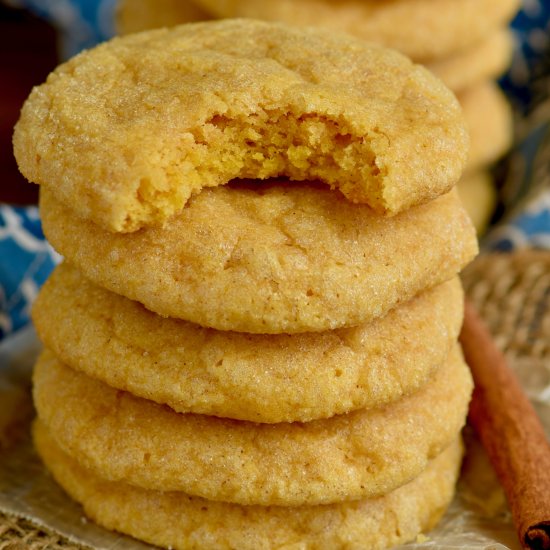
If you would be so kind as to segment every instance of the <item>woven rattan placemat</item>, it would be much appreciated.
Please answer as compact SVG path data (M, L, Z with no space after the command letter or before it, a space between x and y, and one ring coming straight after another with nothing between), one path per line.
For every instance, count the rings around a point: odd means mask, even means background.
M523 357L550 358L550 251L522 251L511 254L487 255L478 257L465 271L462 278L467 294L490 329L499 347L504 350L510 362Z
M15 518L0 513L0 550L50 550L58 549L71 550L80 550L83 546L77 546L67 541L64 537L58 536L52 533L48 533L24 519Z
M526 358L535 358L543 362L550 357L550 252L524 251L510 254L480 256L462 275L467 294L489 326L499 347L504 350L510 362L519 363ZM54 533L48 533L26 520L13 518L0 513L0 550L37 550L78 549L83 548Z

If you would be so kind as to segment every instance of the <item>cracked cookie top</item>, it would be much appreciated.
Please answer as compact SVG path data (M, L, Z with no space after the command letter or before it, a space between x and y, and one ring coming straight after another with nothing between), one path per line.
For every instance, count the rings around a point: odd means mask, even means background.
M161 317L145 309L142 305L94 285L69 264L63 263L54 272L41 291L33 307L33 319L41 341L69 366L103 381L111 386L169 406L178 412L190 412L267 423L300 421L305 422L361 408L371 408L394 402L420 388L441 364L458 338L463 316L463 296L458 278L438 286L393 309L381 319L352 328L294 335L257 335L209 329L184 321Z
M179 491L217 501L251 504L293 506L320 504L380 496L397 488L422 472L430 460L455 440L465 422L472 389L471 375L457 344L428 383L416 392L388 406L345 414L305 423L261 424L194 414L179 414L169 408L116 389L65 366L48 349L43 352L35 365L33 396L39 419L47 426L56 442L78 462L104 478L152 490Z
M459 178L467 158L468 138L460 108L452 93L423 67L417 66L398 53L349 37L322 30L290 28L281 24L246 20L223 20L145 32L116 39L81 54L56 69L41 86L34 89L23 108L14 135L14 150L21 170L28 179L48 187L57 198L80 215L109 230L126 232L165 222L202 188L224 184L235 178L263 179L282 175L292 180L317 180L341 191L351 202L364 203L381 213L395 214L417 204L424 203L449 190Z
M241 550L256 550L260 548L350 548L389 548L416 538L417 534L427 532L443 513L452 498L459 473L463 447L458 440L428 463L428 467L409 483L382 497L337 503L332 505L289 507L242 506L193 497L180 492L162 492L150 491L126 484L107 481L82 466L62 450L44 425L37 420L33 430L35 448L54 477L67 493L83 505L86 514L99 524L111 529L128 534L164 548L237 548Z
M113 233L79 217L45 189L41 194L40 208L44 232L54 248L94 283L140 303L160 315L178 318L216 329L269 334L320 331L369 322L422 291L454 277L478 252L475 231L454 190L430 203L412 208L393 217L377 216L365 205L352 204L339 193L321 184L274 181L268 183L246 182L207 189L192 198L183 210L163 227L151 227L129 234Z

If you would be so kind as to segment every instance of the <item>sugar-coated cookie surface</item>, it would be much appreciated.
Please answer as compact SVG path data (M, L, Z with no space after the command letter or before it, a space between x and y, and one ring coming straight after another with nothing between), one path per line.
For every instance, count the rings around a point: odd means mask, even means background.
M352 202L368 203L375 211L393 214L447 192L458 180L467 158L468 137L459 105L447 88L424 68L413 64L399 53L344 35L318 29L303 29L245 19L199 23L135 34L112 40L83 53L57 68L43 85L35 88L25 103L14 133L14 150L22 173L30 180L45 186L61 201L80 215L112 231L128 231L163 222L182 209L190 196L205 187L217 186L236 178L264 179L280 175L295 180L319 180L338 189Z
M483 168L499 159L511 145L513 136L513 112L505 96L496 83L489 81L478 84L459 93L458 97L466 119L471 139L470 154L467 165L467 172L476 171Z
M283 505L321 504L383 495L409 481L425 468L428 462L456 438L465 421L472 385L471 375L457 347L437 371L431 381L415 393L387 406L305 423L260 424L193 414L179 414L166 407L112 388L64 365L46 350L36 364L34 376L34 398L38 416L64 451L105 479L122 481L148 489L181 491L208 499L245 504Z
M397 304L453 277L473 258L477 251L475 231L455 192L390 218L376 215L366 206L352 204L339 193L321 185L274 182L263 185L224 186L205 190L193 198L185 209L162 228L153 227L129 234L112 233L77 216L44 188L41 194L41 214L44 232L54 248L98 285L142 303L149 309L165 316L180 318L208 327L254 333L292 333L324 330L360 324L381 316Z
M514 43L513 34L507 29L498 29L478 43L465 50L446 58L429 63L427 67L451 89L456 93L481 82L499 77L507 68L511 62Z
M60 449L41 423L37 422L33 428L34 442L40 456L55 478L68 494L83 505L86 514L99 524L157 545L181 550L214 548L219 549L264 550L287 548L299 548L305 550L348 548L384 549L414 539L418 534L434 527L451 500L458 475L462 453L460 443L456 442L429 463L425 471L406 485L381 498L319 506L309 506L288 508L280 507L243 506L210 501L176 492L158 492L145 490L126 484L106 481L81 466Z
M284 22L294 25L313 25L346 32L368 41L376 42L395 49L418 61L425 61L447 57L481 40L498 27L506 26L520 6L520 0L437 0L437 5L431 0L220 0L195 0L218 17L249 17Z
M61 264L42 288L33 308L33 319L41 341L64 363L112 386L169 406L179 412L191 412L267 423L301 421L323 418L361 408L370 408L394 401L418 389L445 359L457 339L463 316L463 294L458 278L438 286L399 306L380 319L354 328L294 335L257 335L208 329L183 321L161 317L148 311L142 305L95 286L68 264Z

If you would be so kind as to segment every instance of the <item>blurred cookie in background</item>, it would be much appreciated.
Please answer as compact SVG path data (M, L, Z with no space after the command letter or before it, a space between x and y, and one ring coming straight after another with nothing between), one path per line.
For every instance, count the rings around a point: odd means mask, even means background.
M119 0L116 12L116 20L115 24L117 33L122 35L149 29L171 26L175 24L202 21L211 19L210 15L191 0Z
M449 57L431 62L427 66L435 75L442 79L447 86L457 93L482 81L497 78L505 72L511 61L514 47L514 41L512 33L507 28L499 28L474 46Z
M511 108L502 92L497 85L491 81L486 81L462 92L457 96L462 107L470 134L470 155L466 170L468 172L476 171L493 163L506 153L513 140L513 116Z
M479 235L483 234L487 227L495 208L496 202L497 194L493 179L489 171L481 170L466 175L461 179L457 185L460 198L465 208L473 222Z
M436 10L431 0L394 0L381 2L376 0L264 0L260 3L256 0L197 0L197 3L218 17L248 17L281 22L301 26L317 26L348 33L362 39L396 49L418 62L427 62L453 55L472 46L486 37L495 30L507 25L519 8L520 0L438 0Z

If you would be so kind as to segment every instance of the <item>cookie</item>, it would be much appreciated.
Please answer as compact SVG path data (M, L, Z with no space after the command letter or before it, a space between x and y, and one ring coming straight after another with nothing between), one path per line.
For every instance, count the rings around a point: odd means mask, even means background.
M499 77L510 64L513 51L513 36L508 29L498 29L489 36L466 50L460 52L443 59L431 62L427 66L437 77L441 78L446 85L455 92L459 92L480 82Z
M467 172L474 172L498 160L508 149L512 143L513 131L513 116L511 108L499 87L493 81L487 81L463 91L457 96L463 109L469 130L471 139L470 155L467 166Z
M451 89L456 92L462 90L483 80L496 78L502 74L510 64L513 50L513 38L511 32L503 26L494 31L487 37L483 36L480 41L457 53L452 51L448 57L433 60L427 64L427 68L439 78ZM141 0L134 2L123 0L119 4L117 19L117 26L119 34L125 34L168 26L173 26L194 21L202 21L211 19L210 14L198 7L189 0L164 0L160 3L152 0Z
M206 11L199 7L191 0L119 0L116 12L116 29L118 34L128 34L145 30L191 22L206 21L212 17Z
M33 428L34 442L40 456L57 481L72 497L83 505L85 513L97 523L109 529L125 533L159 546L177 549L202 548L257 550L275 548L299 548L303 549L356 548L382 549L412 540L420 533L431 529L437 522L452 499L461 461L462 447L457 441L429 463L427 469L406 485L381 498L328 505L286 508L280 507L243 506L210 501L176 492L158 492L145 490L126 484L106 481L77 463L59 448L42 424L38 422Z
M162 223L181 210L192 194L237 178L263 179L283 175L293 180L318 180L340 190L351 202L366 203L379 213L395 214L417 204L424 203L449 190L459 179L467 157L468 137L459 105L447 88L424 68L415 65L398 53L350 37L323 30L290 28L280 24L246 20L228 20L187 25L119 37L81 54L56 69L41 86L35 88L24 105L14 133L14 150L22 173L31 181L45 185L58 199L81 216L109 230L130 232L149 225Z
M437 5L431 0L264 0L195 0L202 6L218 17L246 17L284 22L294 25L312 25L349 33L364 40L381 44L400 51L415 60L425 62L429 60L445 58L482 40L495 29L506 25L519 8L520 0L437 0Z
M472 386L471 375L457 347L437 371L432 380L417 392L388 406L305 423L260 424L193 414L179 414L166 407L112 388L64 365L49 351L44 352L36 365L34 375L34 399L39 417L65 452L103 478L161 491L176 490L214 500L243 504L284 505L320 504L380 496L408 482L425 468L428 462L455 439L464 423Z
M376 215L366 206L352 204L339 193L321 185L277 182L261 185L252 182L248 185L218 187L205 190L193 198L185 209L162 228L151 227L131 234L112 233L76 215L44 188L41 193L40 208L44 232L51 244L86 276L100 286L139 302L160 315L184 319L206 327L253 333L291 333L326 330L369 322L422 291L452 278L478 252L474 229L455 192L390 218Z
M478 171L464 176L459 182L457 187L461 199L479 234L483 233L486 228L495 208L497 199L497 195L493 179L488 171Z
M483 36L480 41L457 53L451 51L447 57L429 62L427 67L451 89L456 92L468 87L482 80L496 78L504 72L510 63L513 49L513 35L503 26L491 32L489 36ZM117 18L117 26L119 34L123 34L169 26L173 26L194 21L202 21L211 19L211 15L189 0L163 0L159 2L151 0L141 0L137 1L123 0L119 4Z
M33 308L33 319L41 341L67 365L117 388L171 407L178 412L191 412L266 423L305 421L328 417L360 408L370 408L394 401L420 388L445 359L458 337L463 315L463 294L458 277L399 306L379 320L350 329L293 335L254 335L208 329L183 321L157 316L139 304L96 286L67 264L61 264L42 288Z

